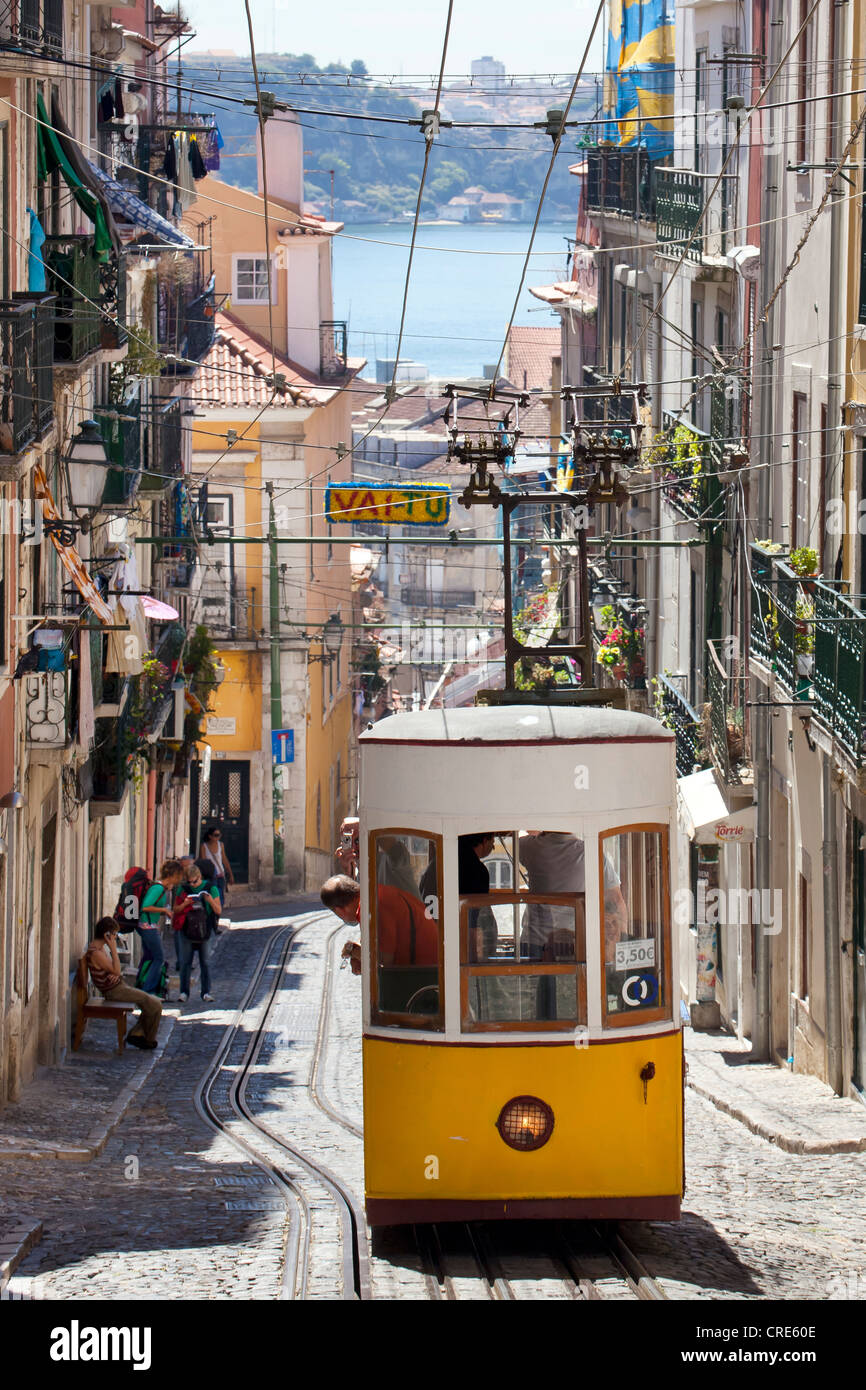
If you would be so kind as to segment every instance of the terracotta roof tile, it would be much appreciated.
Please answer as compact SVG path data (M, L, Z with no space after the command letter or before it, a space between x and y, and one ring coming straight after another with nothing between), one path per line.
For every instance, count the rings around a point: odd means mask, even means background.
M287 392L271 399L272 352L268 344L251 333L227 314L217 313L214 343L202 362L200 370L189 384L189 395L200 406L247 408L309 406L324 404L336 394L334 385L287 358L275 354L275 371L286 378Z
M552 382L552 358L561 351L561 335L559 327L515 327L509 333L505 373L515 387L526 390L549 390Z

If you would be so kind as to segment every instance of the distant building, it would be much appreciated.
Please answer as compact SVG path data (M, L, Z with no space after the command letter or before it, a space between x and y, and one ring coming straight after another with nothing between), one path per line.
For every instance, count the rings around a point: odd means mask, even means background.
M484 56L471 62L470 67L472 78L484 79L489 85L496 87L504 86L506 69L504 64L490 56Z
M492 193L479 186L473 186L438 207L437 214L440 219L463 222L502 221L516 222L524 220L524 201L506 193Z

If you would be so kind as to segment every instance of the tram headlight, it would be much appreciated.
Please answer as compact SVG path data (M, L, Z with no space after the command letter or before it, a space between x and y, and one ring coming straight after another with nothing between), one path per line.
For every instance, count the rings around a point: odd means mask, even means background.
M500 1112L496 1125L502 1139L508 1146L520 1151L529 1151L540 1148L549 1140L554 1128L554 1115L551 1107L537 1097L519 1096L507 1102Z

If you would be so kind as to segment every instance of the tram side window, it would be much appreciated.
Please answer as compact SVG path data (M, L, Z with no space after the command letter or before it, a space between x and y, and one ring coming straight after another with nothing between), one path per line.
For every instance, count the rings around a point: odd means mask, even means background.
M384 831L371 834L371 939L374 969L372 1013L373 1022L403 1026L440 1029L443 1025L441 966L441 839L412 832Z
M605 866L604 906L603 911L604 1007L606 1023L613 1026L651 1021L670 1015L669 949L670 945L668 844L666 827L620 830L600 836Z

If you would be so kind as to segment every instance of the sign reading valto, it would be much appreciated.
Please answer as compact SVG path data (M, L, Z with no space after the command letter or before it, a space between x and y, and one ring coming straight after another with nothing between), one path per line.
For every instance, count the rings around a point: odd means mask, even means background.
M375 484L331 484L327 486L325 496L325 516L328 521L335 524L351 524L359 522L386 524L435 526L447 524L450 516L450 490L447 485L412 485L397 487Z

